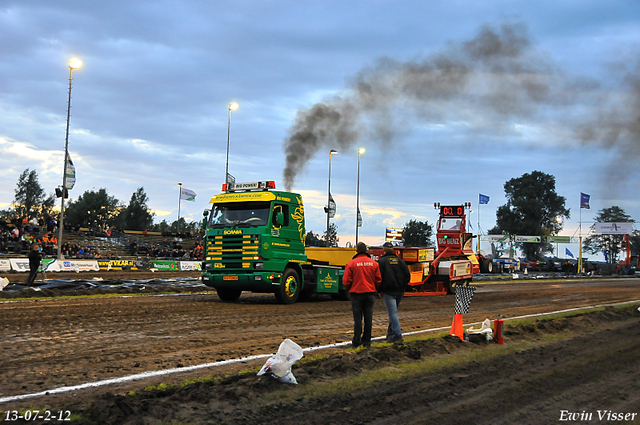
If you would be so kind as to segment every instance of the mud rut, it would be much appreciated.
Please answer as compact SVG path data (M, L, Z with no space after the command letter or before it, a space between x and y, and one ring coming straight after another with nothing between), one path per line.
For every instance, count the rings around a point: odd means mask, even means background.
M0 397L13 396L144 372L199 364L258 354L267 354L275 351L284 338L291 338L304 348L350 340L352 329L351 304L320 297L309 302L287 306L276 304L273 295L243 294L239 302L231 304L220 302L216 295L212 293L171 296L150 296L68 299L0 303L0 322L3 337L0 341L0 368L3 372L0 388ZM495 318L499 312L504 318L600 304L640 300L640 278L542 281L510 281L503 283L475 283L478 288L469 314L464 316L464 324ZM3 410L32 406L82 405L109 391L117 394L154 384L180 382L192 377L212 375L222 370L201 369L195 372L177 374L115 386L1 404ZM453 313L453 297L406 297L401 306L401 322L405 333L450 325ZM386 333L387 319L383 303L378 300L374 313L374 336L382 336ZM243 369L265 362L261 360L227 367L225 371Z

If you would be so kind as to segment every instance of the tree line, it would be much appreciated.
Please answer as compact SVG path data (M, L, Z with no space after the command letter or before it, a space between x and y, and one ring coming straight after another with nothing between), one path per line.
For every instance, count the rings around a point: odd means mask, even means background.
M541 236L543 241L539 243L521 243L515 244L529 261L538 261L553 253L553 244L546 242L548 237L558 235L563 228L564 220L570 218L571 209L566 207L566 198L557 194L555 177L538 170L507 181L504 186L507 203L497 208L496 215L496 225L488 231L488 234L499 234ZM616 263L620 254L625 250L622 235L601 235L591 234L583 240L583 249L589 254L603 253L610 265ZM434 226L428 222L412 219L403 225L403 246L433 246ZM594 217L594 222L635 222L621 207L613 206L600 210ZM332 222L328 236L325 230L323 238L311 231L307 233L307 246L338 246L337 228ZM636 229L630 237L632 252L637 255L640 251L640 233ZM591 228L595 230L595 223Z
M170 223L163 219L160 223L154 223L155 214L148 207L149 199L145 192L144 187L138 187L127 204L108 194L107 189L101 188L96 191L89 189L65 206L64 223L65 229L74 229L87 228L91 230L107 232L112 229L164 232L196 233L200 228L202 223L195 221L187 223L183 217ZM7 218L52 218L57 221L58 213L53 210L56 203L56 194L47 195L39 182L36 170L31 170L27 168L20 175L16 184L14 200L9 208L0 211L0 216Z
M517 244L528 260L540 260L553 252L553 246L544 238L558 235L563 228L564 219L570 218L570 209L566 207L566 198L557 194L555 187L555 177L538 170L507 181L504 186L507 203L496 209L496 226L489 230L488 234L501 234L543 236L543 242ZM75 200L71 200L65 210L65 226L72 229L85 228L104 231L111 229L166 232L187 232L194 233L200 230L201 223L197 221L187 222L182 218L171 223L164 220L157 224L153 222L155 215L148 207L148 198L143 187L139 187L132 195L127 205L109 194L105 188L86 191ZM36 170L25 169L19 176L12 207L0 211L1 217L57 217L53 210L57 199L54 194L47 196L39 182ZM592 235L585 237L582 248L590 254L604 253L609 263L614 264L624 249L622 235ZM433 246L433 224L413 219L403 225L403 246ZM328 231L321 237L313 231L307 232L307 246L338 246L338 227L332 222ZM595 222L635 222L619 205L600 210L594 218ZM638 254L640 250L640 233L636 229L630 237L633 254Z

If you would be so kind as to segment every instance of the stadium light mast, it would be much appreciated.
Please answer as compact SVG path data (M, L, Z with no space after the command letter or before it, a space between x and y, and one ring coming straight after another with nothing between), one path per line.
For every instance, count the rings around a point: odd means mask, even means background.
M331 149L329 155L329 163L328 186L328 193L327 210L326 208L327 216L326 238L327 248L329 245L329 231L330 227L331 207L331 194L330 190L331 184L331 159L333 155L338 154L338 151ZM334 212L335 214L335 209Z
M234 102L233 102L228 105L228 132L227 145L226 156L225 179L225 184L229 184L229 172L228 168L229 160L229 156L230 134L230 123L231 111L234 110L238 109L239 105L238 103Z
M66 127L64 161L61 197L61 206L60 217L58 225L58 249L57 258L62 259L62 238L64 222L64 201L67 189L68 149L69 128L70 118L71 96L72 85L73 70L79 68L82 64L81 60L74 58L69 62L70 72L68 94L68 105Z
M359 202L360 198L359 194L360 180L360 156L365 152L365 148L360 148L358 151L357 174L357 194L356 198L357 202L356 215L356 229L355 238L356 246L358 243L358 229L362 224L362 220L359 208Z

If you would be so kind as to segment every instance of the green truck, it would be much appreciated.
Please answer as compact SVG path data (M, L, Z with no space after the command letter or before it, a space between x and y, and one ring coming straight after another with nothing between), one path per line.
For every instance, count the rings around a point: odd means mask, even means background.
M212 208L204 212L203 226L205 230L203 246L202 280L205 285L215 288L221 300L229 302L237 301L243 291L274 294L279 303L293 304L300 298L309 297L316 293L327 293L338 299L348 299L348 293L341 284L345 264L355 255L355 248L317 248L305 247L305 220L303 200L300 194L275 190L275 181L223 184L223 193L211 198Z

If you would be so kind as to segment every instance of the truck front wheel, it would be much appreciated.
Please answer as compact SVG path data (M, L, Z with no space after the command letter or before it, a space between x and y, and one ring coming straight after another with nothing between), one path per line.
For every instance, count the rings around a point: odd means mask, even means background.
M275 296L278 302L282 304L292 304L296 302L301 292L301 282L298 273L294 269L286 268L280 285L275 292Z
M217 288L216 290L219 298L223 301L226 302L233 302L238 300L242 292L241 290L225 288Z

